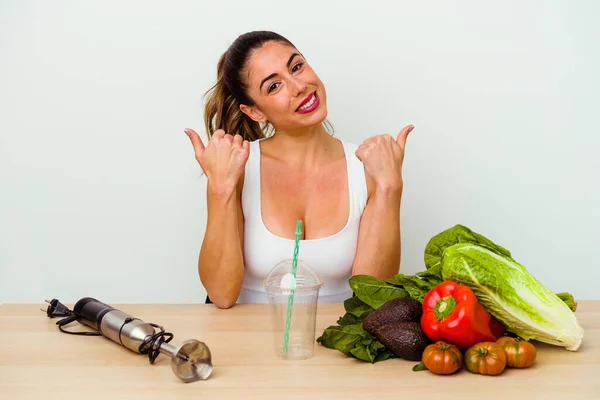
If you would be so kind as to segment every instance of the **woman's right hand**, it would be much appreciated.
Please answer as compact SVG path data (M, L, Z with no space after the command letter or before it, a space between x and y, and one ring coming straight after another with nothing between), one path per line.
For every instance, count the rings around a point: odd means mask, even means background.
M219 191L234 190L244 171L245 165L249 157L250 147L249 142L238 135L233 136L220 129L214 132L207 146L205 147L199 135L192 129L186 128L184 131L191 141L194 149L196 159L207 176L210 185L215 189Z

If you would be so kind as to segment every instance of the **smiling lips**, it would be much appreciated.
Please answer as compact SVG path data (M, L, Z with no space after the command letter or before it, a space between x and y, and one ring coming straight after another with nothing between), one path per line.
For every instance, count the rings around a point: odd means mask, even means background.
M313 111L318 107L320 103L320 99L315 91L305 98L300 105L296 110L296 112L301 114L305 114L309 113Z

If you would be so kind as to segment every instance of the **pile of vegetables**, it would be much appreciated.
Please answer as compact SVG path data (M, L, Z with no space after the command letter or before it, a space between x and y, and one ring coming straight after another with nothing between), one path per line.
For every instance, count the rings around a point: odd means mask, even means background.
M364 321L379 308L395 299L409 298L421 303L420 327L428 343L420 341L418 332L412 332L410 338L416 338L411 351L405 345L401 350L406 354L421 353L422 359L419 369L431 369L430 365L442 365L444 371L451 370L464 361L467 369L482 373L489 371L501 373L508 364L523 365L521 354L535 354L535 348L528 341L536 340L576 351L582 343L584 332L574 314L577 304L570 293L554 293L541 283L513 258L508 250L463 225L456 225L431 238L425 249L425 270L412 276L399 274L388 280L382 280L366 275L358 275L351 278L349 283L355 295L344 302L345 314L337 320L337 325L329 326L317 340L323 346L338 350L351 357L372 363L398 357L406 358L380 340L381 332L386 331L388 343L391 331L394 335L406 336L404 329L409 321L404 317L397 320L385 320L385 328L371 329Z

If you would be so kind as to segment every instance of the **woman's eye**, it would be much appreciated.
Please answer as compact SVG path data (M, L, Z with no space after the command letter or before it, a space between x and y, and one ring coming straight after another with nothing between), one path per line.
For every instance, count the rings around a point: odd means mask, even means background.
M274 83L269 86L268 91L269 93L276 89L277 89L277 88L279 84L279 83L275 82L277 83Z
M297 63L299 64L295 64L292 69L292 72L295 72L299 70L303 65L303 63Z

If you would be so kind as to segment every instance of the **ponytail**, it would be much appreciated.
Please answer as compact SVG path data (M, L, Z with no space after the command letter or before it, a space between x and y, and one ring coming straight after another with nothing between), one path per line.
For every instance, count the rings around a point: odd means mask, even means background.
M254 121L241 111L240 104L228 88L225 82L225 60L227 53L224 53L219 60L217 67L217 83L205 93L206 101L204 118L205 128L209 139L216 130L223 129L226 133L234 135L238 134L242 136L244 140L253 141L265 137L268 132L269 128L266 124L263 126L258 122Z

